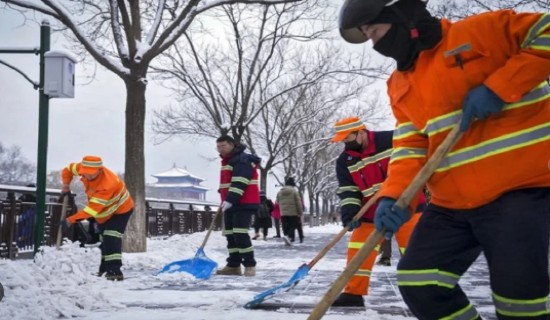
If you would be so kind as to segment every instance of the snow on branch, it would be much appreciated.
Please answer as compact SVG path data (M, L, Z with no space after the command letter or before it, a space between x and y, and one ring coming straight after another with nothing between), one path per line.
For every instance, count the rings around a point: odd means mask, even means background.
M12 4L21 7L29 9L38 11L47 15L49 15L57 19L59 19L59 18L56 12L52 10L47 6L36 2L37 1L35 1L13 0L0 0L0 1L5 3L8 4Z

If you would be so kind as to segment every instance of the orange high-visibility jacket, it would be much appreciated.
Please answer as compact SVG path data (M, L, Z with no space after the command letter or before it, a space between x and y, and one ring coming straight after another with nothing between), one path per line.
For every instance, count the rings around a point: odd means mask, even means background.
M388 81L388 93L397 124L393 140L394 147L389 165L389 176L381 190L381 196L397 198L446 136L452 127L462 117L462 103L468 91L483 83L507 103L503 111L482 121L474 121L461 139L438 168L427 184L432 196L431 200L434 204L455 209L474 208L491 202L507 191L524 188L550 186L550 87L547 80L550 75L550 15L544 14L514 13L510 9L473 16L455 23L442 19L443 38L435 48L421 53L413 70L402 72L395 71Z
M95 218L98 223L102 224L111 218L113 214L121 214L129 212L134 206L133 200L124 183L117 175L103 166L103 170L98 177L91 181L82 176L80 179L84 186L88 199L88 205L70 218L73 223L79 220L86 219L91 217ZM61 174L63 183L69 185L74 176L79 176L78 172L81 165L80 163L72 163L63 169Z

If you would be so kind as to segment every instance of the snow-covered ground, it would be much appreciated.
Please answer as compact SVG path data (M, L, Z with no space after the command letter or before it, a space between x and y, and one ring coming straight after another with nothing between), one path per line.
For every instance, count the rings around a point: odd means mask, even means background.
M0 319L52 319L67 318L90 319L194 319L236 319L289 320L306 318L305 314L282 309L276 311L246 310L242 306L260 292L288 280L301 264L309 262L317 253L342 228L336 224L313 228L305 227L306 238L303 244L285 247L283 242L270 236L268 241L258 240L254 241L258 264L256 277L214 276L207 280L198 280L186 273L164 274L156 276L156 272L166 264L175 260L192 258L205 236L205 232L148 241L148 251L144 253L123 254L125 280L121 282L111 282L93 275L98 269L100 253L98 248L80 248L78 243L65 243L59 251L54 248L47 248L35 260L0 260L0 281L5 287L5 297L0 303ZM292 290L275 298L316 304L332 282L345 266L345 236L336 247L309 272L308 277ZM380 314L373 309L353 314L343 314L329 311L323 319L412 319L390 279L394 276L395 266L394 262L392 267L375 266L371 293L367 298L367 306L370 298L374 303L377 294L386 295L387 308L396 309L398 314ZM225 239L220 232L213 232L205 249L206 255L223 267L226 258ZM473 291L474 296L489 297L488 287ZM490 300L484 301L487 309L482 311L491 312ZM483 279L472 279L478 282Z

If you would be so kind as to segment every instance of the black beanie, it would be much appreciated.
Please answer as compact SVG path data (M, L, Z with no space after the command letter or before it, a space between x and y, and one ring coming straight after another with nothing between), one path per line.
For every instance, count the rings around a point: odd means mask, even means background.
M285 181L285 185L288 186L296 186L295 182L293 177L288 177Z

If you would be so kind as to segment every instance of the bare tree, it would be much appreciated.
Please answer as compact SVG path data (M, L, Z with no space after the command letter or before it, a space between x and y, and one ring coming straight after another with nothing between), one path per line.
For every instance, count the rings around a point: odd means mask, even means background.
M429 2L431 10L436 16L443 17L453 20L457 20L478 13L488 11L493 11L503 9L511 9L519 11L531 11L548 12L550 9L550 1L546 0L449 0L433 0Z
M159 139L168 139L173 136L193 137L200 136L214 137L220 134L230 133L238 141L244 140L252 152L262 156L261 177L261 188L265 191L268 172L282 161L281 152L285 143L299 128L302 123L312 121L319 112L330 113L358 95L374 81L387 74L387 66L377 65L366 67L372 61L358 54L345 54L334 45L327 35L331 29L319 21L328 21L326 8L328 4L320 0L312 0L296 4L286 4L267 7L224 7L220 15L228 22L223 27L232 31L231 42L212 44L206 40L202 47L196 46L197 41L187 36L186 47L175 47L165 55L167 61L162 68L155 68L166 81L165 85L177 94L181 104L156 111L152 127ZM299 111L304 105L309 105L308 112ZM312 96L316 97L316 102L308 101Z
M141 252L146 250L144 143L144 130L146 105L145 96L148 70L154 59L171 47L182 35L191 33L191 25L200 15L217 6L239 3L255 3L268 4L292 2L300 0L219 0L215 1L195 0L184 1L174 0L149 0L135 1L113 0L108 1L52 0L31 1L23 0L0 0L9 8L22 11L29 9L53 18L66 28L66 34L73 37L91 57L101 65L120 77L126 86L126 111L125 164L126 182L136 204L134 213L125 236L133 239L124 243L125 251Z
M0 142L0 183L21 184L27 184L35 180L36 168L33 163L24 157L19 146L13 146L6 148Z

